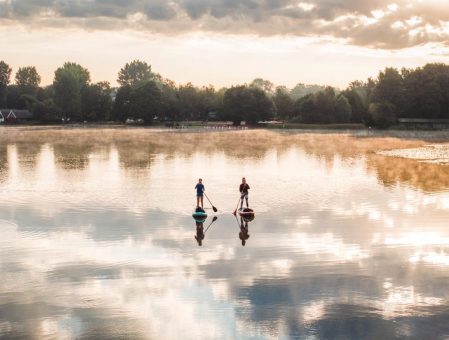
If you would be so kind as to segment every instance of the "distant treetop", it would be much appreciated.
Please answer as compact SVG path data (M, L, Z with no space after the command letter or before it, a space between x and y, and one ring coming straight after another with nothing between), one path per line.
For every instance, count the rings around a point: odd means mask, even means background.
M146 81L153 80L154 76L151 69L151 66L145 62L139 60L135 60L127 64L119 71L118 76L117 82L122 86L129 86L133 87L138 85Z

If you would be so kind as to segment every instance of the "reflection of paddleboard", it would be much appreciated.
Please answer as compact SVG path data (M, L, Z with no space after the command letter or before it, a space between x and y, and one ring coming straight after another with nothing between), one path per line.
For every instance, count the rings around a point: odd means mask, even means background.
M245 209L239 209L238 212L240 216L245 217L249 217L247 218L254 217L255 213L253 209L247 208L243 208Z
M207 216L205 217L197 217L193 216L193 217L195 221L195 222L200 223L201 223L201 224L205 222L207 218Z
M200 208L195 208L197 209L193 212L192 217L196 219L203 219L207 218L207 214L204 210Z

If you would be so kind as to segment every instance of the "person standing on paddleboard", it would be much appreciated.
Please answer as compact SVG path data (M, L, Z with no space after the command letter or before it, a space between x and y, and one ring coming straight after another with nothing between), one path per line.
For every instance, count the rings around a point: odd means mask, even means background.
M249 208L248 199L248 191L250 188L250 187L246 182L246 178L244 177L242 178L242 182L240 185L239 189L241 196L241 205L240 209L244 208L243 207L243 201L245 198L247 208Z
M197 208L199 208L201 202L201 208L204 209L203 204L203 196L205 189L204 185L202 184L202 180L203 179L199 178L198 182L195 187L195 188L197 192Z

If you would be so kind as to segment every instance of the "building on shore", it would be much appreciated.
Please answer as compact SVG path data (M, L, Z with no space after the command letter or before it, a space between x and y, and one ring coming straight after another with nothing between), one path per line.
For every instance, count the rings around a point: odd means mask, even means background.
M30 121L33 119L33 114L29 110L11 109L0 109L0 124L14 124L23 122Z

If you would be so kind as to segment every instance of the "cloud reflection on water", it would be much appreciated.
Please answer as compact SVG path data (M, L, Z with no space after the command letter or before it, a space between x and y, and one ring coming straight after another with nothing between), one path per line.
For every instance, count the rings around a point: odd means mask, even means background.
M5 336L70 337L92 336L146 338L157 337L228 338L284 336L341 337L448 336L449 330L445 320L449 317L446 256L449 252L449 234L446 230L448 191L440 190L431 194L400 180L393 186L383 187L376 178L382 170L373 167L372 156L360 151L348 154L336 148L332 157L300 142L286 147L281 136L272 147L266 147L249 163L222 146L216 152L196 150L199 140L187 134L182 140L194 138L193 145L164 148L143 148L135 154L113 142L85 147L72 140L68 150L46 139L38 148L13 143L0 150L0 160L7 159L7 167L1 167L0 198L0 226L3 236L0 242L0 334ZM203 247L199 248L194 238L196 226L190 215L194 182L199 173L204 174L207 191L221 210L217 222L206 234ZM252 189L250 200L258 215L249 226L251 236L245 247L241 246L238 227L230 213L234 208L236 187L242 172L248 175ZM251 143L254 139L249 135L242 143ZM326 137L313 137L323 145ZM335 144L337 137L329 136L329 143ZM219 140L235 136L223 134ZM406 171L413 172L412 163Z

